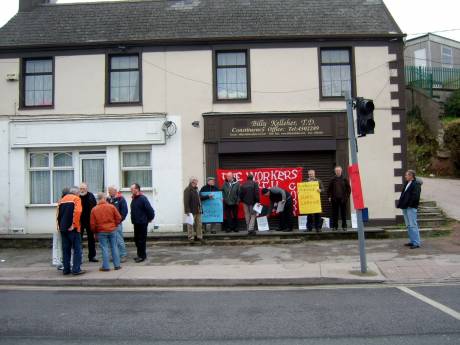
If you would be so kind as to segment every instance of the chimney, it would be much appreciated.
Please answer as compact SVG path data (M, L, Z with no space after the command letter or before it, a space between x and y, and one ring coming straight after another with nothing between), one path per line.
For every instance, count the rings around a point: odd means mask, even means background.
M42 4L53 2L54 1L46 0L19 0L19 12L29 12L31 11L38 6Z

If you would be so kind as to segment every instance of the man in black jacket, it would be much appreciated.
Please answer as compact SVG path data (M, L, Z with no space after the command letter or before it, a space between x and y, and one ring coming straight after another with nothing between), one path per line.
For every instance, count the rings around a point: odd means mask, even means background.
M399 199L397 207L402 209L407 230L410 242L404 245L411 247L412 250L420 247L421 243L417 219L417 210L419 205L421 190L422 181L420 179L416 179L415 171L409 169L405 174L406 183L404 185L403 190Z
M239 198L243 205L247 230L249 235L256 234L254 229L256 217L256 213L253 208L256 203L259 203L260 196L258 183L253 180L254 179L252 174L247 175L247 181L241 185L239 193Z
M132 200L130 205L131 215L131 220L134 227L134 238L137 251L137 257L133 259L137 263L143 262L146 258L146 250L147 230L148 224L155 218L155 213L148 199L142 194L140 185L137 182L131 185Z
M93 194L88 191L88 185L84 182L82 182L79 187L80 193L80 197L82 206L81 223L81 230L80 234L83 242L83 236L85 231L86 231L88 246L88 258L90 262L98 262L98 259L96 257L96 248L95 243L96 243L94 235L90 228L90 220L91 210L95 207L97 203L95 198Z
M203 193L218 192L219 192L219 188L215 186L215 178L211 176L207 178L207 183L200 190L200 195L201 201L207 200L213 198L213 195L203 195ZM203 226L206 233L209 229L212 234L216 234L216 230L215 228L217 223L203 223Z
M332 228L337 231L338 227L339 210L342 221L342 230L346 231L347 226L346 217L347 205L351 192L351 188L348 180L342 174L342 167L336 166L334 170L335 176L331 180L329 184L327 192L329 200L332 205Z

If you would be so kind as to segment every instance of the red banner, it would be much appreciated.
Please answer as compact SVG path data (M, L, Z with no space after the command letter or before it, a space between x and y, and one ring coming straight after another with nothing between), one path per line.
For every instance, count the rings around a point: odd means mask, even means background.
M352 195L354 207L357 210L364 209L364 202L363 198L361 182L359 168L358 164L353 164L348 167L348 171L350 179L351 187L352 191Z
M259 185L260 191L263 188L269 188L275 186L277 186L290 192L293 199L293 206L294 214L298 215L297 183L302 182L302 168L255 168L251 169L234 169L230 170L220 169L217 170L217 181L220 188L223 186L225 178L225 174L229 172L233 173L235 177L241 184L247 180L247 175L252 174L255 180ZM268 198L262 195L261 196L260 200L263 205L269 206L270 202ZM244 219L244 214L240 206L239 217Z

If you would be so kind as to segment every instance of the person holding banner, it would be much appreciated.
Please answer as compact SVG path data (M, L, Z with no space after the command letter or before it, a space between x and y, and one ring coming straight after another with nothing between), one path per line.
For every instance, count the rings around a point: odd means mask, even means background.
M213 177L209 177L208 176L206 185L201 188L200 191L200 197L201 201L204 201L209 199L213 199L214 195L208 193L219 192L219 188L215 186L215 178ZM209 229L212 234L216 234L216 224L218 223L203 223L204 230L206 233ZM202 194L207 193L207 195Z
M342 167L336 166L334 170L335 176L331 180L328 187L328 198L332 205L332 228L336 231L338 230L338 226L339 210L341 215L342 223L342 230L346 232L347 228L346 216L347 205L351 192L350 182L342 174Z
M279 231L289 232L293 230L292 218L293 208L293 203L291 194L287 191L278 187L272 187L268 189L263 187L262 194L270 199L270 211L279 214L280 218L280 222Z
M191 176L189 185L185 188L184 193L184 210L185 214L189 216L191 215L193 220L193 224L187 223L187 227L188 237L189 241L194 241L196 233L197 240L202 241L203 237L201 218L202 211L201 198L198 191L198 179Z
M322 227L322 221L321 214L319 213L315 213L313 214L308 214L307 217L307 231L312 231L313 227L315 228L316 232L320 232ZM308 182L318 182L319 187L317 191L317 192L321 194L324 190L323 184L320 180L316 178L315 174L315 170L311 169L308 172Z
M252 174L247 174L247 180L240 188L239 197L242 203L243 203L243 207L248 235L254 235L255 233L254 228L257 214L254 210L254 205L259 203L260 199L259 184L255 182Z

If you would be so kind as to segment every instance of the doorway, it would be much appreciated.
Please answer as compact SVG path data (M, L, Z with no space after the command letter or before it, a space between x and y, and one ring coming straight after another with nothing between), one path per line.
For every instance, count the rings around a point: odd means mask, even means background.
M105 180L106 182L105 163L105 154L97 153L86 153L84 154L80 154L80 182L86 182L88 186L88 190L92 193L103 192L106 190Z

